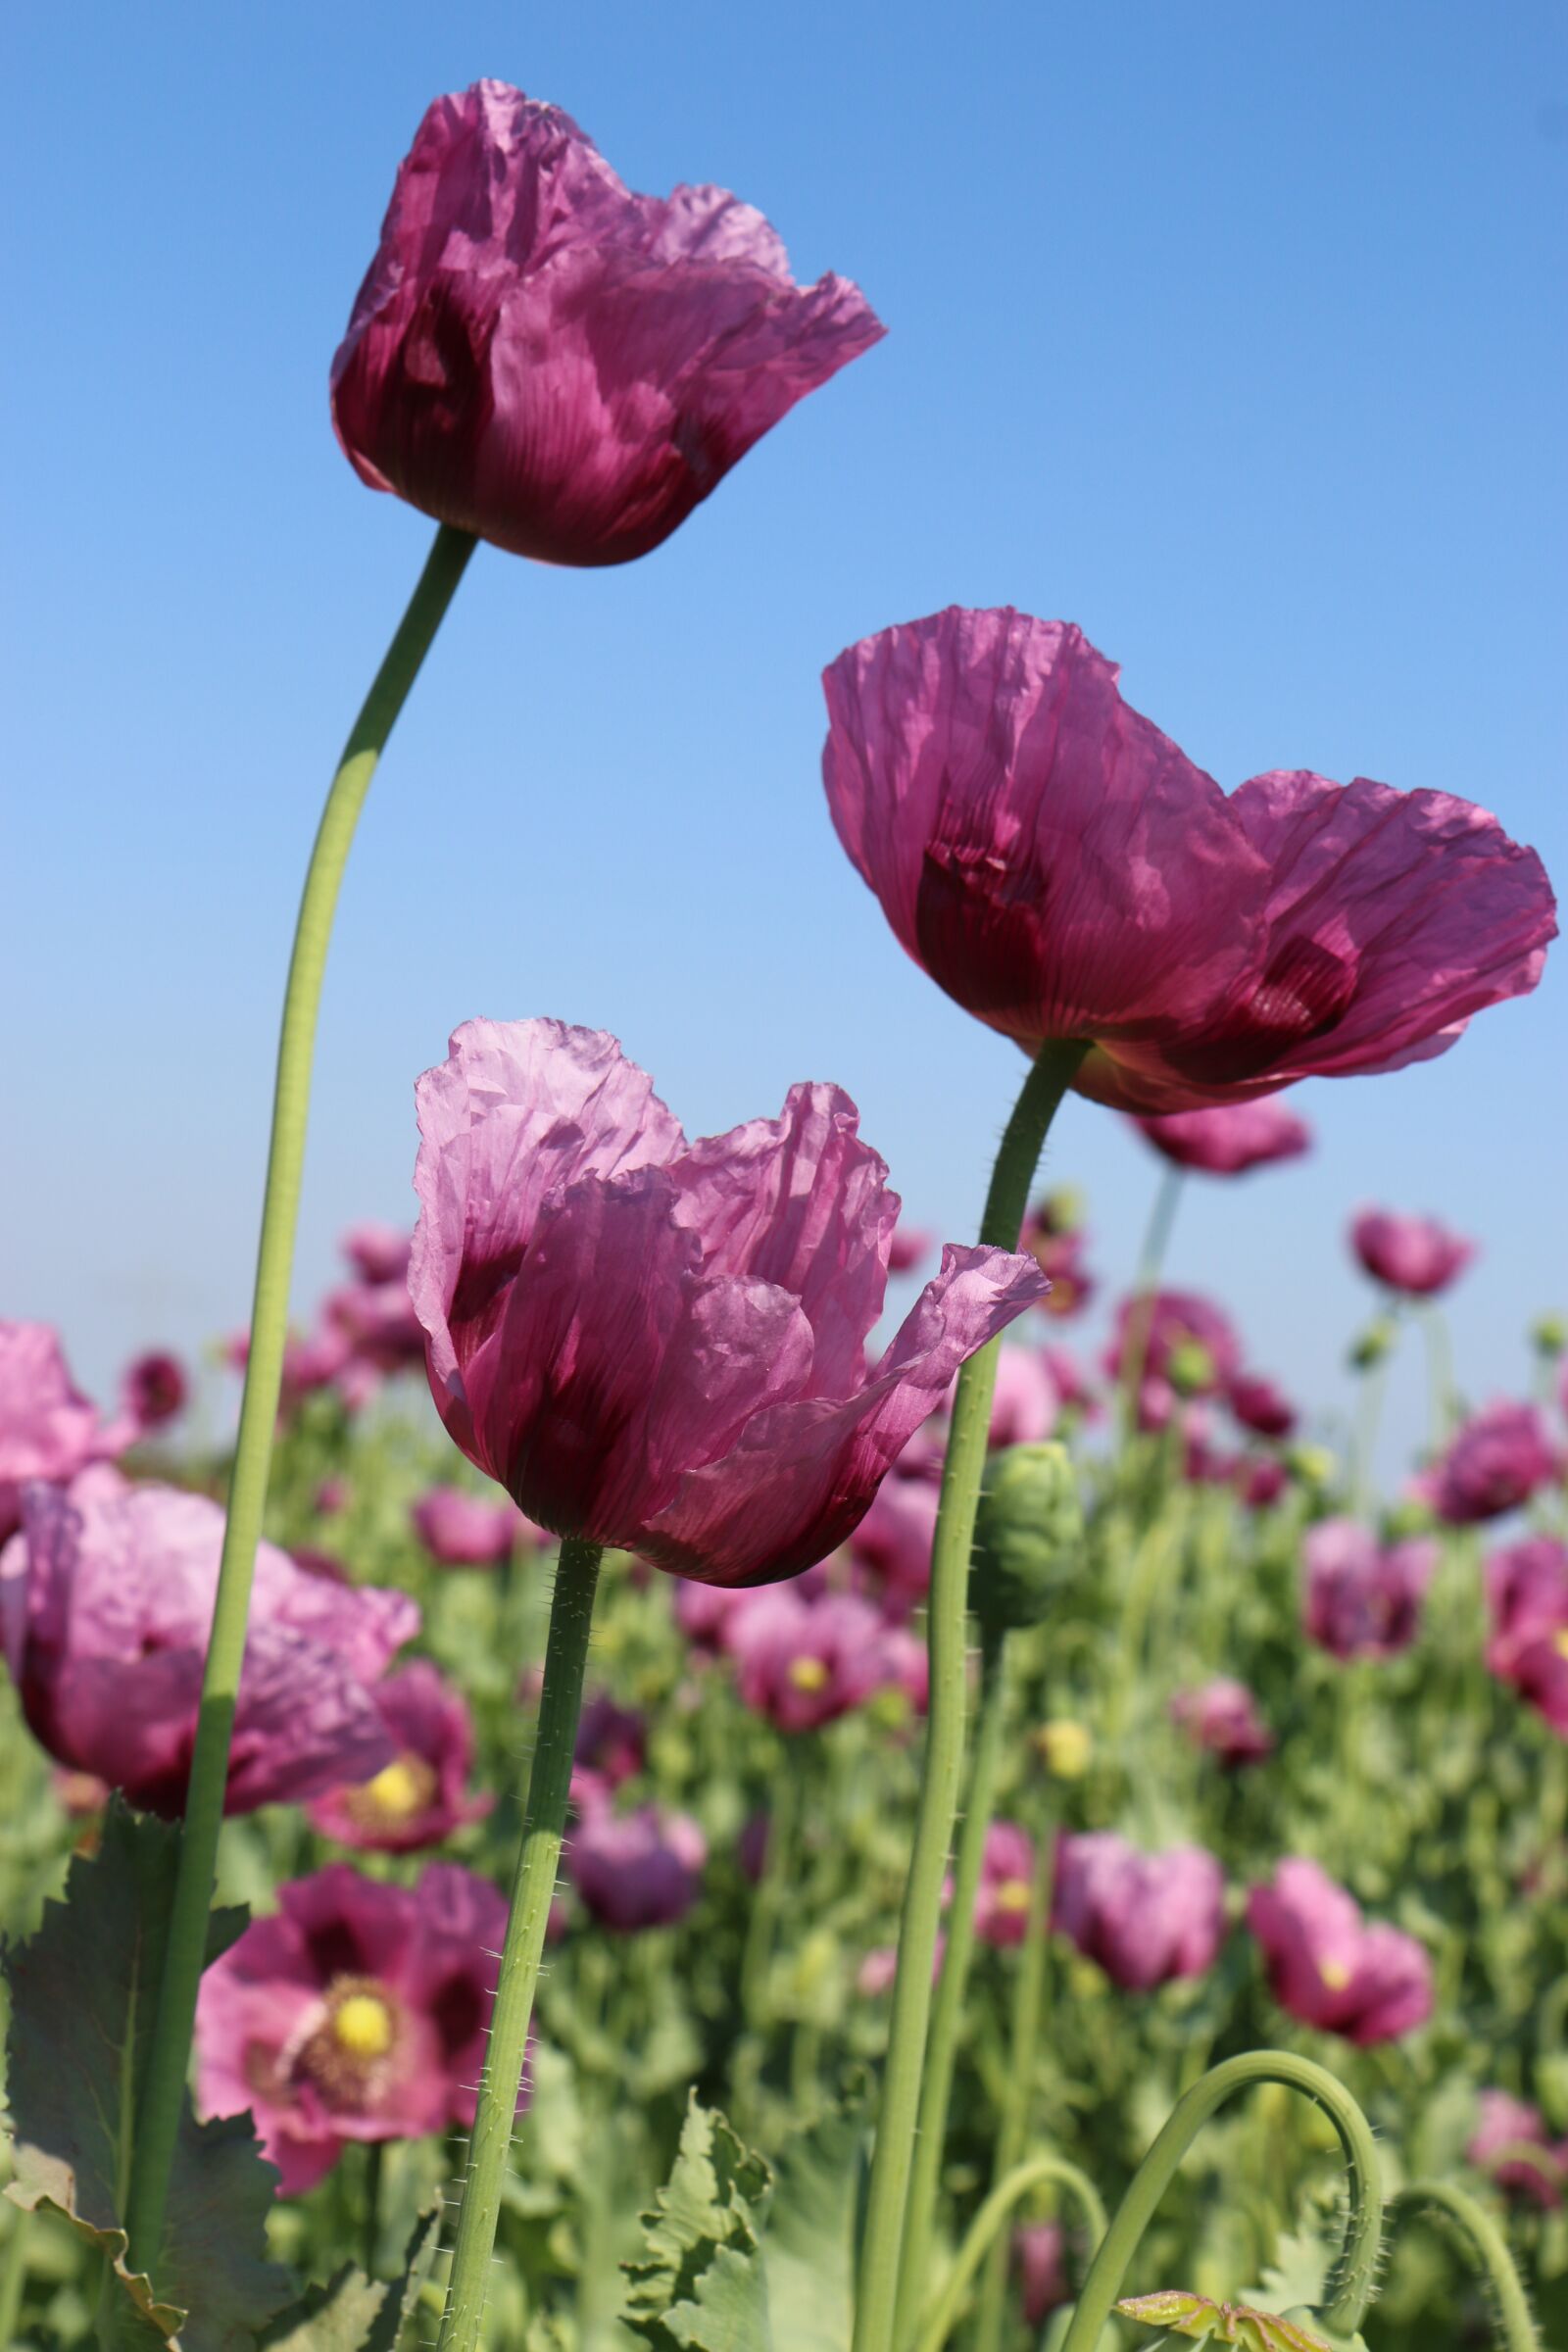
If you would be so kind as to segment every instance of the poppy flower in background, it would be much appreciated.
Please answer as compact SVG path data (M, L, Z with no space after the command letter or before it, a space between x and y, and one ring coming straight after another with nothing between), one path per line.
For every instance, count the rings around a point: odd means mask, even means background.
M1547 2211L1561 2204L1568 2174L1568 2141L1552 2145L1539 2110L1499 2089L1485 2089L1479 2094L1477 2127L1465 2148L1466 2162L1485 2172L1504 2192L1526 2196Z
M897 1276L911 1272L929 1253L935 1243L935 1235L926 1229L912 1228L902 1220L895 1228L889 1248L888 1268L890 1275Z
M83 1468L124 1450L137 1433L129 1418L106 1426L96 1406L75 1389L56 1331L48 1324L0 1319L0 1543L21 1524L23 1486L30 1480L66 1483Z
M419 1081L418 1221L410 1288L426 1335L429 1386L449 1436L535 1520L557 1533L620 1545L674 1573L731 1586L786 1579L825 1556L854 1532L891 1462L945 1396L958 1365L1033 1302L1045 1285L1030 1259L994 1249L949 1249L878 1364L867 1369L863 1342L881 1312L898 1201L845 1094L822 1084L792 1089L782 1115L690 1145L647 1078L607 1034L537 1021L467 1023L453 1036L450 1058Z
M126 1368L121 1383L121 1411L139 1437L167 1425L182 1412L189 1396L189 1384L180 1358L166 1349L142 1351Z
M1131 1123L1163 1157L1181 1169L1233 1177L1254 1168L1302 1155L1312 1148L1312 1133L1307 1123L1270 1098L1159 1116L1135 1116Z
M1492 1629L1485 1655L1489 1669L1519 1691L1564 1739L1568 1739L1568 1546L1552 1536L1528 1538L1490 1556L1484 1574Z
M1137 1333L1143 1337L1142 1372L1145 1384L1158 1384L1186 1396L1214 1395L1241 1375L1242 1346L1233 1324L1221 1308L1195 1293L1164 1291L1125 1298L1116 1307L1112 1339L1103 1355L1102 1366L1108 1376L1118 1380L1126 1376L1130 1344ZM1168 1406L1152 1425L1161 1426L1171 1417ZM1149 1399L1158 1413L1159 1402Z
M1011 2240L1012 2265L1018 2283L1023 2316L1028 2327L1037 2329L1052 2314L1073 2298L1067 2271L1068 2235L1062 2225L1050 2221L1022 2224L1014 2229Z
M1414 1482L1420 1495L1448 1525L1476 1525L1520 1507L1560 1475L1564 1460L1539 1408L1526 1403L1500 1399L1480 1410L1462 1425L1434 1468Z
M153 1484L130 1485L107 1464L83 1470L65 1490L32 1483L24 1492L24 1526L0 1554L0 1638L30 1730L57 1762L100 1777L145 1810L175 1818L183 1807L225 1517L210 1498ZM253 1604L230 1753L225 1810L233 1814L368 1780L395 1761L398 1748L379 1712L374 1688L392 1654L419 1630L419 1608L406 1595L312 1573L270 1543L258 1545Z
M988 1826L975 1903L974 1926L978 1939L1004 1949L1023 1942L1026 1932L1035 1863L1034 1841L1021 1827L1004 1820L995 1820Z
M1303 1628L1310 1639L1341 1660L1389 1658L1408 1647L1419 1630L1422 1603L1438 1563L1437 1544L1424 1538L1411 1538L1382 1545L1371 1530L1347 1517L1324 1520L1309 1528L1301 1541L1304 1570Z
M412 1249L412 1234L402 1227L375 1220L364 1220L347 1229L339 1238L338 1249L364 1284L374 1287L407 1280Z
M395 1752L391 1761L369 1779L331 1789L309 1805L312 1824L321 1835L357 1849L404 1853L438 1843L456 1829L488 1814L495 1800L489 1793L469 1795L467 1786L475 1752L473 1728L466 1701L430 1662L420 1659L371 1685L371 1696Z
M615 1933L628 1934L679 1923L697 1899L708 1858L708 1844L698 1825L686 1814L665 1812L651 1804L622 1815L603 1803L590 1806L579 1824L568 1834L564 1855L566 1870L586 1909L598 1924Z
M647 1723L640 1713L620 1706L607 1690L589 1694L580 1711L575 1739L571 1798L580 1809L609 1798L617 1788L643 1771L647 1758Z
M852 646L824 673L829 718L823 780L838 836L906 951L953 999L1034 1054L1046 1041L1089 1041L1075 1089L1114 1108L1158 1115L1267 1094L1305 1076L1383 1072L1446 1051L1475 1011L1536 985L1555 924L1553 897L1538 857L1512 842L1489 813L1447 795L1282 771L1254 777L1229 796L1119 695L1116 669L1070 624L953 608Z
M443 1567L494 1566L511 1557L522 1544L546 1540L510 1501L495 1501L449 1487L431 1489L412 1506L410 1516L415 1533L435 1561Z
M1192 1690L1178 1691L1170 1702L1170 1716L1197 1746L1213 1755L1221 1768L1229 1771L1266 1759L1274 1751L1275 1738L1260 1716L1254 1696L1243 1683L1223 1676Z
M1241 1374L1231 1379L1226 1392L1226 1401L1233 1417L1244 1427L1255 1434L1278 1441L1288 1438L1297 1426L1298 1414L1295 1406L1275 1382L1260 1374Z
M1247 1924L1263 1951L1272 1996L1296 2019L1364 2045L1401 2036L1426 2021L1433 2009L1433 1969L1426 1951L1410 1936L1387 1925L1367 1926L1354 1899L1310 1860L1292 1858L1280 1862L1271 1885L1253 1887L1248 1903Z
M515 554L565 565L603 565L639 558L661 544L769 428L885 331L855 284L833 275L798 288L781 242L761 215L720 188L678 186L666 200L630 193L567 115L495 79L432 102L399 172L377 250L331 368L332 416L340 443L364 482Z
M722 1642L736 1668L738 1690L744 1705L789 1735L814 1731L860 1706L899 1678L896 1655L888 1650L886 1623L871 1603L856 1594L832 1592L808 1598L794 1584L756 1592L725 1623Z
M855 1564L871 1582L885 1614L906 1615L923 1601L929 1590L934 1541L940 1496L938 1483L924 1475L901 1475L897 1466L878 1489L870 1506L850 1539L850 1553Z
M1202 1974L1212 1965L1225 1934L1223 1872L1214 1855L1188 1844L1153 1853L1141 1851L1112 1832L1093 1832L1080 1835L1061 1834L1057 1844L1052 1926L1124 1988L1143 1991L1176 1978Z
M490 1883L452 1863L432 1862L412 1888L367 1878L350 1865L338 1863L279 1888L279 1911L253 1923L202 1978L196 2028L198 2100L208 2116L253 2113L265 2155L280 2169L282 2194L300 2194L328 2173L348 2142L419 2137L472 2122L507 1917L506 1899Z
M1445 1292L1475 1256L1478 1245L1451 1232L1436 1219L1369 1209L1358 1213L1349 1229L1353 1250L1367 1273L1390 1289L1411 1297L1426 1298Z

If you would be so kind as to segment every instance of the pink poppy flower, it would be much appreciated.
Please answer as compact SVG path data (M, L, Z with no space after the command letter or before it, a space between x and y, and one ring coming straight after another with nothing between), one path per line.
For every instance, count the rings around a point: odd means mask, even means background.
M1135 1116L1131 1122L1164 1158L1185 1170L1231 1177L1307 1152L1312 1147L1312 1132L1305 1122L1272 1099L1220 1103L1214 1107L1156 1116Z
M1247 1922L1262 1950L1274 1998L1298 2020L1364 2045L1401 2036L1426 2021L1433 2008L1433 1971L1426 1950L1410 1936L1386 1925L1366 1926L1357 1903L1312 1861L1291 1857L1278 1864L1272 1885L1253 1887L1249 1900Z
M95 1405L75 1389L57 1333L47 1324L0 1319L0 1543L22 1523L22 1487L30 1479L64 1483L87 1466L124 1449L136 1433L128 1419L106 1428Z
M902 1220L894 1229L889 1248L888 1268L890 1275L898 1276L910 1272L926 1258L935 1244L935 1235L927 1229L912 1228Z
M1243 1502L1251 1510L1267 1508L1280 1499L1290 1484L1290 1473L1287 1465L1278 1455L1254 1454L1244 1458L1237 1470L1236 1484Z
M385 1222L367 1220L348 1228L340 1238L338 1248L364 1284L374 1287L407 1282L412 1250L412 1235L404 1229Z
M279 1418L287 1418L296 1411L305 1397L339 1383L349 1366L353 1348L346 1332L327 1324L315 1331L291 1337L285 1347L279 1406ZM249 1332L243 1331L233 1335L223 1348L224 1359L233 1371L244 1374L249 1357Z
M779 239L761 215L720 188L678 186L666 200L631 194L566 114L488 79L431 103L399 172L379 244L331 369L332 417L341 445L363 481L516 554L573 566L622 563L657 548L795 403L878 340L884 331L856 285L834 275L798 289Z
M860 1706L892 1680L883 1621L876 1609L857 1595L834 1592L814 1600L804 1598L792 1585L759 1592L725 1622L724 1643L736 1666L738 1691L745 1705L788 1734L811 1732Z
M571 1798L580 1811L610 1798L613 1792L644 1770L647 1753L647 1726L642 1714L621 1707L608 1692L598 1691L586 1698L580 1713L574 1748Z
M1358 1212L1349 1231L1353 1249L1366 1272L1392 1290L1413 1297L1429 1297L1445 1292L1474 1258L1478 1245L1451 1232L1435 1219L1369 1209Z
M122 1409L125 1419L139 1436L167 1425L181 1413L189 1396L188 1379L179 1358L167 1350L146 1350L132 1360L122 1376L121 1390Z
M897 1469L883 1481L870 1506L850 1540L850 1554L857 1567L872 1581L885 1610L906 1615L923 1601L929 1589L932 1552L940 1492L935 1482L925 1477L900 1475Z
M1389 1070L1446 1050L1476 1010L1535 986L1555 927L1552 895L1538 858L1512 843L1490 814L1442 793L1401 794L1362 778L1343 787L1303 771L1256 776L1229 797L1118 694L1116 669L1073 627L1013 612L949 610L851 647L824 675L830 721L823 775L838 835L908 953L958 1004L1034 1054L1045 1040L1090 1040L1076 1090L1115 1108L1159 1115L1269 1093L1301 1077Z
M1494 1554L1486 1564L1486 1586L1492 1628L1486 1653L1488 1668L1516 1689L1563 1738L1568 1738L1568 1547L1555 1538L1543 1536L1524 1540Z
M1172 1979L1202 1974L1213 1964L1225 1932L1223 1871L1214 1856L1188 1844L1153 1853L1142 1852L1111 1832L1094 1832L1058 1838L1052 1925L1124 1988L1144 1991Z
M1499 2089L1485 2089L1479 2094L1477 2127L1465 2150L1467 2162L1488 2174L1500 2189L1529 2198L1546 2211L1561 2204L1568 2174L1568 2140L1553 2147L1539 2110Z
M696 1901L708 1856L707 1842L698 1825L683 1813L664 1813L652 1804L623 1815L603 1804L591 1807L568 1837L564 1853L565 1867L586 1908L599 1924L616 1933L632 1933L679 1923Z
M1308 1638L1342 1660L1389 1658L1409 1646L1419 1630L1422 1603L1437 1564L1437 1545L1419 1537L1381 1545L1372 1531L1343 1516L1325 1520L1307 1530L1301 1545L1306 1573L1302 1623Z
M906 1624L886 1623L879 1644L881 1690L901 1692L912 1713L921 1716L928 1714L930 1691L930 1663L928 1643Z
M443 1567L498 1565L527 1542L540 1540L541 1535L509 1500L497 1502L446 1486L430 1490L413 1505L410 1515L416 1534L433 1558Z
M1530 1404L1499 1400L1475 1413L1458 1431L1436 1465L1417 1482L1422 1496L1450 1525L1478 1524L1518 1508L1560 1474L1564 1462L1540 1410Z
M1034 1204L1025 1220L1019 1245L1033 1256L1052 1287L1040 1303L1042 1311L1056 1319L1069 1319L1085 1311L1100 1286L1083 1260L1088 1241L1075 1193L1056 1191Z
M714 1657L725 1648L727 1625L750 1605L754 1595L750 1588L725 1588L703 1585L681 1579L675 1587L673 1603L676 1620L691 1646L700 1656Z
M857 1973L857 1990L863 1998L878 1998L891 1990L897 1975L898 1950L896 1945L876 1947L864 1953ZM933 1956L932 1981L934 1986L940 1979L946 1950L946 1931L938 1934Z
M1101 1410L1100 1396L1070 1349L1058 1345L1048 1345L1040 1351L1056 1389L1061 1409L1083 1414L1087 1418L1096 1418Z
M410 1299L407 1279L401 1275L383 1283L361 1282L340 1287L326 1298L321 1311L330 1327L343 1334L356 1364L387 1377L422 1362L424 1335Z
M974 1915L975 1932L980 1940L1001 1948L1021 1944L1026 1932L1035 1863L1034 1844L1027 1833L1013 1823L994 1819L987 1831Z
M1073 2299L1067 2269L1068 2236L1061 2225L1054 2222L1036 2222L1016 2226L1011 2236L1012 2265L1018 2281L1022 2313L1028 2328L1039 2328L1053 2313Z
M467 1794L474 1750L473 1727L466 1702L428 1660L417 1660L371 1686L371 1696L395 1751L391 1762L368 1779L332 1788L310 1804L310 1820L320 1835L361 1850L406 1852L437 1844L459 1827L487 1815L495 1800L488 1794Z
M1241 1374L1231 1379L1225 1397L1233 1417L1244 1427L1256 1434L1277 1441L1290 1437L1298 1423L1297 1409L1275 1382L1259 1374Z
M141 1808L172 1817L182 1810L224 1524L223 1511L207 1497L152 1484L131 1485L106 1464L82 1471L67 1490L33 1484L24 1489L23 1529L0 1553L0 1639L33 1735L58 1762L99 1775ZM392 1654L419 1629L419 1610L402 1593L341 1584L312 1573L265 1542L258 1549L253 1608L231 1748L225 1809L232 1813L317 1794L347 1781L366 1781L393 1762L396 1752L371 1690Z
M198 2100L208 2116L252 2112L266 2157L280 2169L282 2194L300 2194L328 2173L348 2142L419 2137L472 2122L508 1910L496 1887L456 1864L432 1861L413 1888L368 1879L342 1862L279 1888L279 1912L255 1922L202 1978L196 2028Z
M1222 1768L1228 1771L1263 1760L1274 1751L1275 1738L1260 1716L1254 1696L1246 1686L1232 1678L1217 1678L1198 1689L1177 1692L1170 1702L1170 1715L1197 1746L1213 1755Z
M1117 1304L1113 1338L1103 1356L1106 1375L1119 1380L1125 1373L1131 1327L1147 1318L1147 1339L1142 1361L1145 1381L1167 1384L1186 1396L1211 1395L1230 1384L1241 1372L1241 1343L1227 1315L1211 1301L1194 1294L1164 1290L1149 1298L1131 1297ZM1162 1426L1170 1417L1167 1409L1153 1425Z
M855 1105L831 1086L794 1088L778 1121L757 1121L693 1146L612 1037L549 1022L472 1022L455 1033L450 1059L421 1079L413 1296L427 1335L427 1371L437 1407L453 1440L545 1527L636 1551L670 1572L730 1586L787 1578L824 1556L852 1534L890 1463L944 1395L958 1365L1034 1300L1043 1283L1031 1260L996 1250L949 1250L878 1365L867 1371L863 1340L880 1313L898 1199L886 1190L884 1165L858 1138Z

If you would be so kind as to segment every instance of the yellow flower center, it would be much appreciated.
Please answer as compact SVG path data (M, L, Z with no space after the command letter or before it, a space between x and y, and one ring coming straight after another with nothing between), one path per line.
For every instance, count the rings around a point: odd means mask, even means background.
M1017 1914L1026 1912L1029 1907L1031 1890L1027 1881L1020 1878L1010 1878L999 1883L994 1891L994 1901L997 1908L1007 1913Z
M1326 1959L1319 1964L1319 1975L1323 1984L1332 1991L1343 1991L1351 1982L1352 1970L1345 1961L1334 1959Z
M428 1792L426 1772L418 1771L419 1759L400 1756L366 1784L365 1793L381 1813L406 1819L421 1807Z
M829 1681L829 1669L824 1661L814 1656L800 1656L792 1660L788 1669L788 1678L793 1687L804 1693L812 1694L824 1689Z
M341 2048L353 2058L367 2060L382 2057L390 2050L394 2036L394 2022L387 2004L377 1996L367 1992L356 1992L344 1999L331 2018L331 2034Z
M1564 1658L1568 1658L1568 1627L1564 1627L1555 1634L1553 1641L1553 1645L1558 1654Z

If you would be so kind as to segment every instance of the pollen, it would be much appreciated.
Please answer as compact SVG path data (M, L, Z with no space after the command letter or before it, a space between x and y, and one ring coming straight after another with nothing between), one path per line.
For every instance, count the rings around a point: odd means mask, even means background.
M804 1693L814 1694L826 1687L830 1679L828 1665L818 1657L803 1654L792 1660L788 1669L788 1679L793 1687Z
M1331 1958L1319 1962L1318 1975L1327 1988L1336 1992L1345 1990L1351 1982L1353 1971L1345 1961Z
M331 2032L338 2044L352 2057L363 2060L383 2057L390 2049L394 2036L394 2022L387 2004L373 1993L357 1992L350 1995L337 2007L331 2021Z

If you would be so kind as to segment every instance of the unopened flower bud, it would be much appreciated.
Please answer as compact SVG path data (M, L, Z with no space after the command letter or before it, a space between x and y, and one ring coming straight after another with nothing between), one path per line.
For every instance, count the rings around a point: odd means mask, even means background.
M1216 1384L1217 1372L1212 1353L1197 1340L1184 1340L1171 1348L1166 1361L1165 1376L1177 1393L1184 1396L1203 1395L1212 1391Z
M1352 1343L1348 1358L1351 1368L1363 1372L1372 1369L1384 1360L1392 1348L1394 1338L1394 1327L1387 1318L1378 1318Z
M1332 1451L1322 1446L1303 1446L1291 1448L1285 1456L1293 1475L1304 1486L1320 1490L1330 1488L1336 1477L1338 1465Z
M1544 1357L1554 1360L1568 1350L1568 1319L1560 1315L1549 1314L1542 1317L1533 1325L1531 1335L1534 1348Z
M978 1510L970 1581L970 1603L989 1635L1040 1622L1069 1572L1082 1535L1082 1512L1072 1461L1063 1446L1050 1441L1009 1446L992 1455Z

